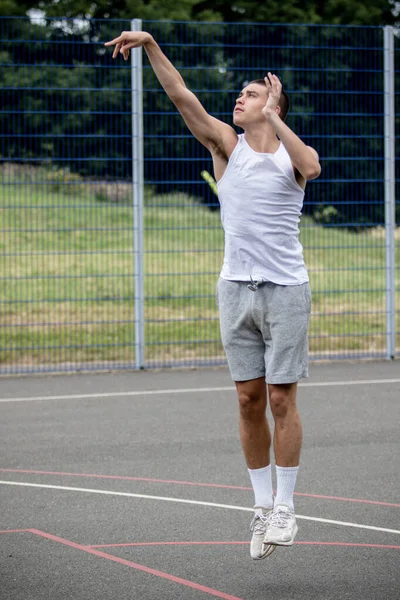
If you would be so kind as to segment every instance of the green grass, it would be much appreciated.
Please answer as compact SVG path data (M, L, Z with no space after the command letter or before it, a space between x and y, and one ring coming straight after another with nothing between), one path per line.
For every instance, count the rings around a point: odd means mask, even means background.
M3 326L0 330L1 360L2 364L40 364L130 361L134 361L134 301L133 210L129 205L108 201L105 191L100 199L93 187L80 184L68 188L69 194L62 193L56 186L2 186L0 193L0 213L3 232L0 240L2 285L0 291ZM214 295L215 285L223 256L223 235L218 212L212 212L185 194L178 193L161 196L146 195L145 218L145 274L146 360L148 364L223 357ZM313 312L310 330L310 349L312 353L379 352L385 348L385 241L379 231L356 233L316 226L310 218L302 217L301 236L313 291ZM400 249L397 243L397 264L400 264ZM399 293L396 308L400 311ZM397 290L400 278L398 269Z

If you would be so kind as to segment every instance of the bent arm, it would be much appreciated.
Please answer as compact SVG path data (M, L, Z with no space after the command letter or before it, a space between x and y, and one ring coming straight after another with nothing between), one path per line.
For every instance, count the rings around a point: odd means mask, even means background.
M310 180L315 179L321 174L321 168L317 152L312 148L304 143L281 119L277 113L269 114L268 120L277 135L285 147L291 159L292 163L305 180Z

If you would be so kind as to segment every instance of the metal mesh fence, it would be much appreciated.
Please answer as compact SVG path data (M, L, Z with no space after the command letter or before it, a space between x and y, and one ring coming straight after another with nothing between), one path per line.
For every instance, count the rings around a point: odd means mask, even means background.
M395 93L394 97L395 113L395 172L396 186L395 201L396 209L395 209L397 228L395 231L395 312L396 334L396 356L400 356L400 225L400 141L400 40L397 34L394 38L394 60L395 74L394 89Z
M132 182L126 179L131 163L131 122L130 69L125 65L111 65L98 35L106 35L100 26L66 20L55 20L32 23L28 20L0 19L2 51L1 129L2 237L2 366L6 372L108 367L122 360L132 361L134 344ZM116 22L114 26L121 29L125 24Z
M143 52L144 207L142 299L137 284L138 223L133 220L139 199L132 178L137 116L132 109L132 66L121 59L114 62L102 43L132 26L129 22L111 21L0 19L2 49L0 58L1 104L1 296L1 373L59 370L130 368L138 366L138 303L143 301L144 367L224 363L214 291L224 254L218 200L204 177L213 170L208 152L193 137L158 82ZM384 61L383 28L203 23L143 22L143 29L149 30L210 114L230 124L236 95L247 82L271 70L280 76L293 105L287 123L301 138L319 152L323 171L321 177L308 185L300 233L314 294L310 336L311 358L385 357L388 331L386 242L384 184ZM399 310L399 242L396 249L397 314Z

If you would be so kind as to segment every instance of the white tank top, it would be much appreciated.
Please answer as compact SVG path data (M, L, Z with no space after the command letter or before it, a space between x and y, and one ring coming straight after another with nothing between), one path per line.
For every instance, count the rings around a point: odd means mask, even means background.
M309 281L303 257L303 249L299 241L299 223L304 197L304 191L297 182L289 155L282 143L275 154L254 152L246 141L244 134L240 134L235 148L230 158L225 172L218 184L218 195L221 207L221 219L225 234L225 254L221 277L228 280L243 281L258 280L269 281L282 285L295 285L304 283Z

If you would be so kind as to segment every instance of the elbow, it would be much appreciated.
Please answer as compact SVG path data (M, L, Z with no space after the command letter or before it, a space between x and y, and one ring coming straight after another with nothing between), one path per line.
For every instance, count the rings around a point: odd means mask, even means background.
M313 180L319 177L319 176L321 172L321 167L319 163L316 164L307 169L303 175L306 180Z

